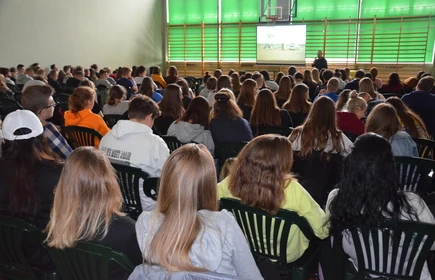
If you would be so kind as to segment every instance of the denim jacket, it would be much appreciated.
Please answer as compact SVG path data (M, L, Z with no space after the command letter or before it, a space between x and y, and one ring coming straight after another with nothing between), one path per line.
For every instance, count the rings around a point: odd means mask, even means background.
M397 133L392 136L389 140L390 143L392 148L392 152L394 156L419 157L417 146L416 143L412 140L411 136L406 132L402 131L398 131Z

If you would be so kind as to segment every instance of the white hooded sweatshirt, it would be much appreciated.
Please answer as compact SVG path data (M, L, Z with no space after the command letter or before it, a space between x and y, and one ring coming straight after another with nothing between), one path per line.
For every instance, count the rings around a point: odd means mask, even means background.
M137 167L148 173L152 177L160 177L163 166L169 156L169 150L163 139L158 136L153 134L152 129L146 125L128 120L119 120L115 126L100 141L99 149L105 152L108 157L115 160L129 162L131 166ZM144 194L142 188L140 188L140 194L142 207L144 211L153 209L155 206L155 202Z
M204 144L213 156L215 147L211 133L209 130L205 130L204 126L197 124L192 124L182 121L177 122L179 123L173 122L168 129L167 134L169 136L175 136L180 142L185 143L194 142L198 144Z

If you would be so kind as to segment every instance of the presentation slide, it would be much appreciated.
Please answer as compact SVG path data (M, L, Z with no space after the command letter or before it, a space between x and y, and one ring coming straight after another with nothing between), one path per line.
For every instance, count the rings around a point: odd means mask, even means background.
M257 64L300 64L305 65L306 34L306 25L283 25L271 26L259 25L257 28Z

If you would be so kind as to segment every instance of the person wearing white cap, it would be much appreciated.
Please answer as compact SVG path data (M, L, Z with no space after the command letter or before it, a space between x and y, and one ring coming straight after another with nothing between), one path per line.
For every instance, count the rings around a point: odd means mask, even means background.
M58 182L62 168L62 164L56 155L52 152L43 136L43 128L41 122L32 111L25 110L17 110L7 115L3 122L2 130L4 142L2 145L3 154L0 160L0 215L16 216L36 225L41 229L45 227L49 220L54 196L53 192Z

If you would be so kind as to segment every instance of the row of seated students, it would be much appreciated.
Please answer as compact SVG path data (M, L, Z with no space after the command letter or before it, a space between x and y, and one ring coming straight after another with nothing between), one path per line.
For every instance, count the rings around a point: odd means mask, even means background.
M301 127L299 127L293 131L288 140L282 137L268 136L254 138L245 148L246 152L242 151L235 165L233 172L235 172L239 163L240 165L241 172L249 172L245 174L245 178L253 178L253 180L260 180L262 183L264 178L278 178L277 174L284 174L284 181L296 182L291 176L288 172L291 168L292 163L289 163L283 159L269 158L274 156L278 158L282 154L286 157L292 158L293 150L299 152L298 154L303 157L308 155L314 151L322 151L342 154L343 155L347 155L352 154L352 148L353 144L336 127L336 112L335 105L331 98L321 96L311 106L308 116L306 120ZM188 145L185 149L180 149L179 153L169 156L169 151L166 145L162 139L156 135L153 134L151 129L155 120L158 118L159 112L159 108L157 104L148 97L138 96L131 100L128 110L128 114L131 120L120 121L110 132L102 133L107 134L102 140L100 147L109 158L119 159L119 154L131 154L131 158L125 159L138 166L150 173L154 171L155 176L165 178L165 164L170 165L171 160L177 156L177 165L180 170L176 170L170 168L167 176L174 175L173 179L169 180L167 185L170 186L175 187L175 185L169 182L183 182L180 178L186 178L186 180L198 180L198 173L192 173L193 170L197 171L198 166L203 165L214 170L214 164L202 164L211 161L206 159L199 160L198 158L193 157L189 157L184 154L191 155L186 150L190 147L199 147L196 145ZM36 136L43 138L41 134L45 133L42 125L43 117L40 115L46 115L46 117L53 113L54 104L51 96L52 92L48 86L31 86L23 92L23 98L22 100L24 108L32 110L39 118L33 118L33 125L29 124L30 130L37 132L33 133L25 129L20 129L23 127L14 127L15 121L10 121L12 125L11 129L8 131L9 120L13 120L20 119L20 116L11 115L5 122L4 127L4 138L17 146L20 144L24 144L28 145L29 143L20 142L20 140L32 140L27 142L33 141ZM415 152L415 143L413 148L410 142L403 141L402 146L400 145L401 141L397 140L392 141L392 137L401 129L400 122L395 109L389 105L378 105L371 113L367 121L367 127L369 127L372 119L376 122L376 118L371 116L377 116L383 126L376 128L379 130L367 130L367 132L373 131L381 135L392 143L393 147L391 149L386 139L384 144L378 143L382 150L389 150L393 153L388 153L386 157L392 157L396 150L402 153ZM70 107L75 109L74 105L78 106L77 113L71 112L69 114L77 114L83 110L90 111L94 103L95 96L95 92L89 88L79 87L75 91L70 98ZM283 184L272 183L265 189L271 190L270 186L276 186L280 185L285 191L290 190L296 192L295 197L298 193L302 192L310 202L306 205L313 205L316 213L321 213L315 217L319 219L314 222L310 223L314 230L318 232L317 227L320 223L324 227L324 214L316 200L318 199L312 199L315 195L308 192L299 185L299 188L291 187L284 187L288 185L283 183ZM215 93L215 100L213 114L218 114L221 106L231 113L231 110L237 111L240 119L240 111L233 100L234 96L229 89L225 89ZM11 203L10 196L13 192L14 188L12 186L14 181L12 178L10 181L6 180L3 197L2 211L9 212L14 206L15 202ZM250 270L252 274L245 274L250 272L243 271L237 272L238 269L243 269L239 267L240 268L232 268L232 272L226 271L222 271L217 268L213 271L223 272L233 274L244 275L251 279L257 279L258 276L255 269ZM5 164L9 164L9 168L15 165L11 164L14 153L11 151L18 152L20 148L8 150L7 146L4 152L4 157L0 160ZM185 158L198 161L191 166L196 166L196 169L188 165L187 169L181 169L185 164L180 163L181 160ZM189 113L189 106L194 107L195 103L205 105L205 99L201 97L197 97L192 100L185 113ZM281 151L285 151L285 148L276 148L278 145L277 141L282 141L288 143L290 151L289 153L286 152L281 153ZM195 265L193 266L205 267L206 269L213 270L205 265L203 261L207 262L209 260L191 260ZM157 263L170 270L175 268L170 265L171 264L156 255L156 257L162 261ZM255 154L253 151L257 151L261 157L266 157L266 160L262 159L257 161L258 165L249 158ZM275 208L264 208L272 213L276 210L276 204L277 205L283 207L285 203L285 199L275 203ZM204 147L200 146L199 150L203 151L204 157L211 158L205 148L210 151L210 147ZM44 176L44 178L39 178L40 172L28 172L30 176L37 176L39 179L43 180L54 176ZM242 202L250 200L244 200L241 194L235 190L231 192L232 196L241 198ZM76 166L73 168L64 168L64 172L68 171L76 174L79 172ZM44 97L37 97L42 88L48 90ZM255 168L259 168L265 172L277 172L274 177L273 175L265 173L257 172ZM179 123L184 121L188 124L195 121L196 116L190 118L193 119L183 120L179 120ZM304 245L300 244L290 244L298 247L300 253L304 251ZM50 186L52 191L57 182L53 183L41 183L41 185ZM220 188L232 180L228 179L222 182L218 188L218 193L220 192ZM7 172L8 168L5 168L4 179L8 176L11 177L14 172ZM243 264L247 267L252 268L252 262L244 256L243 259L247 260L249 264ZM48 208L45 213L47 218L51 203L42 203ZM388 125L388 123L384 117L392 115L391 125ZM250 205L267 205L267 203L259 202L257 204L253 202L246 202ZM179 87L174 87L177 89L178 99L181 100L182 96ZM377 139L382 139L382 137L370 135L366 137L373 141L374 137ZM165 199L164 191L160 189L159 199ZM141 249L144 246L143 239L138 237L138 241ZM261 92L266 92L273 97L270 90L264 89L259 92L257 98L258 98ZM87 114L97 120L103 125L97 115ZM155 205L148 205L144 205L144 209L151 209L155 207ZM250 189L248 186L258 185L258 183L249 183L245 189L246 190ZM301 215L304 215L304 210L293 209ZM366 149L372 145L364 142L361 142ZM95 163L87 165L85 164L83 168L90 168L90 166L95 166ZM283 164L282 169L277 169L274 165ZM244 245L240 245L241 253L245 256L243 252L243 246L246 245L246 240ZM130 135L126 134L122 135L117 133L128 132L128 129L131 133ZM20 125L29 121L24 118L23 121L17 124ZM270 139L274 139L271 144L264 144L264 142L268 142ZM93 240L95 236L92 234L86 237ZM156 240L157 244L155 248L161 248L162 246ZM19 210L13 210L12 212L19 212L27 207L24 207ZM92 162L89 158L85 158L84 162ZM192 181L187 181L186 184L195 185ZM32 102L40 102L40 104L35 105L31 105ZM256 199L263 198L267 199L267 196L261 196ZM149 219L149 215L142 214L146 217L145 220ZM327 237L321 234L317 234L321 238ZM45 157L39 157L39 162L42 159L48 159ZM249 163L253 164L252 168L246 165ZM242 232L234 233L234 238L235 237ZM69 183L74 182L69 179L65 181ZM204 209L212 210L215 208L210 208L204 207ZM424 211L427 207L422 209L416 209L419 211ZM235 263L241 260L234 260L230 260ZM127 153L119 153L119 151L127 151ZM200 205L200 204L193 202L192 205ZM175 121L170 126L176 126ZM95 151L91 149L83 149L88 151ZM101 179L106 176L96 176ZM38 192L34 189L32 195ZM361 154L367 155L366 150ZM70 157L71 156L67 156L67 164ZM268 164L272 165L268 171ZM162 205L169 205L165 201ZM32 205L33 209L34 211L37 207ZM166 89L163 98L168 92ZM186 188L178 186L181 189L185 190ZM220 244L224 247L229 244ZM159 209L159 201L157 204L157 209ZM41 129L36 125L41 124ZM394 148L397 143L399 143L398 147ZM265 150L268 145L270 150ZM217 174L212 174L215 179ZM209 111L208 107L206 109L208 115ZM21 165L20 160L16 164ZM242 178L242 175L234 177ZM160 254L160 250L154 254ZM187 266L187 270L191 269L191 267ZM164 214L165 210L159 211ZM239 244L240 239L235 241ZM410 139L403 137L406 141ZM232 229L228 231L231 232L236 229ZM198 193L203 190L196 190ZM65 205L64 202L58 205ZM231 134L222 132L221 134ZM201 187L197 183L197 188ZM31 212L25 211L23 213L29 213ZM172 225L174 223L168 223L168 225ZM42 228L44 225L38 224ZM164 249L162 252L162 257L164 254ZM30 116L26 113L29 117L34 115L30 114ZM149 145L144 145L143 143L147 143ZM241 184L234 184L233 186L239 185ZM160 236L160 234L156 234L155 236ZM21 134L27 135L22 137ZM274 198L275 194L270 197ZM385 115L377 115L382 113ZM245 165L241 163L245 161ZM231 190L231 186L227 187ZM429 219L427 221L434 222ZM110 223L106 223L107 227ZM141 232L139 228L137 232ZM328 94L328 91L323 94ZM259 146L254 146L258 143ZM144 164L140 165L141 161ZM75 159L71 157L72 161ZM392 178L393 181L397 179ZM79 184L74 184L78 186L79 188ZM201 207L197 210L203 209ZM197 262L201 264L196 265ZM278 149L280 153L277 153ZM185 174L183 176L179 174ZM211 184L215 186L215 183ZM71 211L73 214L75 211ZM136 227L138 227L139 221ZM192 244L192 250L194 248ZM200 180L202 183L203 179ZM207 220L212 220L212 218ZM34 168L35 166L30 167ZM279 140L275 139L283 139ZM22 193L14 193L18 194Z

